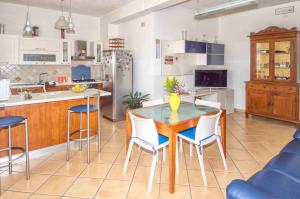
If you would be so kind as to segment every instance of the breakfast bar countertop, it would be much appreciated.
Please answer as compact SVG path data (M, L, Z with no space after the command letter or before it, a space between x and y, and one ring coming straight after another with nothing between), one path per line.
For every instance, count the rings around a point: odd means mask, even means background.
M96 95L99 91L101 97L104 96L110 96L111 94L112 93L106 91L95 89L87 89L86 91L78 93L77 92L69 91L45 92L47 93L32 93L32 98L27 100L24 99L24 96L16 95L11 95L9 100L5 101L0 101L0 107L8 107L24 105L51 102L69 100L78 99L82 99L90 95Z

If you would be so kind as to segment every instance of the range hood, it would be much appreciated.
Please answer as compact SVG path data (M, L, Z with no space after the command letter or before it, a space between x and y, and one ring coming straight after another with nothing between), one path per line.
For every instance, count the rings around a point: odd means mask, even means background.
M95 60L95 56L93 55L92 55L87 54L93 52L92 48L94 47L92 46L88 46L88 42L84 40L75 40L74 43L74 55L70 58L74 61L88 61ZM87 48L90 47L90 49Z

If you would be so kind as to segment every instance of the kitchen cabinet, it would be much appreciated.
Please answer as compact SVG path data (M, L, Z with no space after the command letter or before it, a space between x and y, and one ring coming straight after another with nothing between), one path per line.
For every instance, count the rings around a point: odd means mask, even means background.
M250 81L246 83L246 115L253 114L299 123L299 85L298 87L299 79L298 68L300 59L297 55L297 50L299 42L299 33L296 28L288 29L272 26L256 33L251 33L250 37L251 43L251 72Z
M20 50L25 51L43 51L54 52L59 51L60 45L60 39L52 38L35 37L31 38L23 38L23 36L20 40Z
M168 42L166 48L163 50L165 50L165 54L172 54L189 53L206 53L206 44L208 43L202 42L191 41L185 40L179 40L177 41L170 41Z
M20 64L27 65L57 65L61 64L60 59L60 39L35 37L33 38L21 38L20 41Z
M95 57L94 62L93 60L93 64L98 65L102 63L102 57L103 47L103 43L102 43L99 41L91 41L89 44L89 48L90 50L88 51L88 55Z
M0 34L0 64L18 64L19 62L18 54L19 44L19 37L16 35L12 35Z
M223 44L207 43L207 65L224 65L224 59L225 49L225 45Z
M60 42L60 61L62 65L71 65L71 41L66 39L62 39Z

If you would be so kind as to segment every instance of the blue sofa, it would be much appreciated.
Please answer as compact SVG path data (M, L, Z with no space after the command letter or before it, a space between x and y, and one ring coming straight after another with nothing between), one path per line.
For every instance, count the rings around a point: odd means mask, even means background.
M246 181L242 180L233 180L227 187L227 198L230 199L300 199L300 127L294 135L294 139L283 148L281 152L270 161L262 170L258 172Z

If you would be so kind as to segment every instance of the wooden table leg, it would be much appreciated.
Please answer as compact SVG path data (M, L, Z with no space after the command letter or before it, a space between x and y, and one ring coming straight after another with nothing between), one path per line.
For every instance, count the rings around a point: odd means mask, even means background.
M176 141L177 141L176 137L176 133L171 130L170 132L169 139L169 191L170 193L174 193L175 189L175 177L176 163L175 158L176 160Z
M226 109L225 111L224 109L221 117L221 131L222 143L222 147L224 152L225 158L226 156L226 115L227 117L226 113Z
M130 117L128 111L126 113L126 129L127 127L126 131L125 142L125 147L127 153L129 145L131 135L132 133L131 124Z

